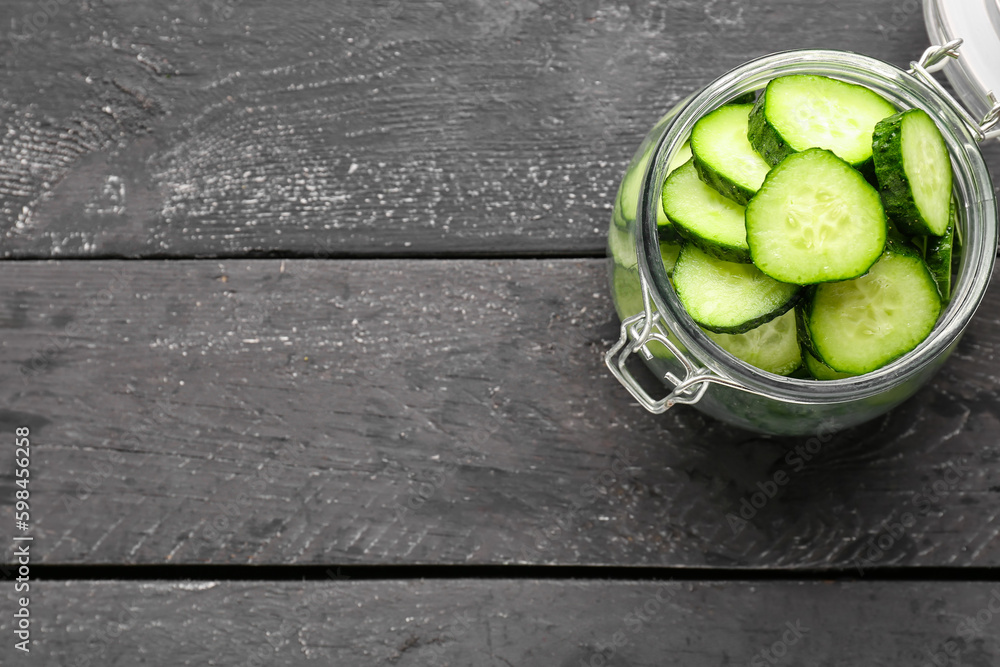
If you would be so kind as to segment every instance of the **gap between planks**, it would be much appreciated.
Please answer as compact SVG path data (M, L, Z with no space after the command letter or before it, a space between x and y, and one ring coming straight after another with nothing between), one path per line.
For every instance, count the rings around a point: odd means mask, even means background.
M346 565L328 564L306 565L137 565L103 564L99 565L37 565L32 567L33 578L42 581L98 580L103 581L191 580L202 581L309 581L342 580L380 581L433 579L438 580L539 580L676 581L957 581L961 582L1000 581L1000 567L886 567L866 569L862 574L855 568L798 569L788 568L757 570L746 568L716 568L542 565ZM13 566L0 566L0 571L13 571Z

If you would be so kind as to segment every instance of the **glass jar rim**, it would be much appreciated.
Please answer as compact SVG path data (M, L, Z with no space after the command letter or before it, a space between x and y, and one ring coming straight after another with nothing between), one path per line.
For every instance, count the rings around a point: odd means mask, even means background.
M662 134L642 182L640 217L636 226L639 272L650 287L651 304L684 348L711 372L751 392L790 403L837 403L875 396L902 384L922 371L957 341L981 302L991 277L997 248L997 208L992 182L977 142L953 106L934 89L895 66L868 56L836 50L797 50L776 53L758 58L727 72L690 98ZM897 106L922 108L938 121L953 160L956 193L965 234L959 273L951 299L930 335L921 344L901 358L867 374L836 380L820 381L779 376L760 370L730 355L709 338L688 315L670 285L660 257L656 228L657 208L667 163L688 137L695 122L706 113L736 96L759 89L775 76L804 73L825 75L874 88Z

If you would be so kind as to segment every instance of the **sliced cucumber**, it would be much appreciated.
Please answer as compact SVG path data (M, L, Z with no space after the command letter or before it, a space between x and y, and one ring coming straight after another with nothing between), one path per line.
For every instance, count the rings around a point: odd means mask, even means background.
M618 200L621 209L622 219L627 223L635 220L638 211L640 188L651 154L647 154L628 171L624 177L620 187ZM658 209L657 222L658 228L662 226L669 226L670 222L662 211Z
M791 310L784 314L742 334L720 334L706 330L706 334L721 347L734 356L759 369L779 375L789 375L800 367L802 360L802 354L796 331L795 313Z
M818 359L835 371L860 374L875 370L907 353L923 341L933 328L941 309L941 301L933 278L916 250L903 244L893 242L887 246L885 253L866 275L852 280L820 285L813 289L803 308L803 327L810 350Z
M607 252L609 256L615 264L628 268L634 268L638 264L634 237L628 231L618 228L617 225L611 225L609 230L608 237Z
M622 180L619 190L617 200L621 215L621 219L626 224L635 220L637 215L641 183L648 165L651 154L647 153L636 162L630 166Z
M643 312L644 308L638 272L634 267L630 269L617 264L612 264L610 274L611 289L618 318L622 320Z
M628 229L629 221L624 216L622 212L620 195L615 201L612 213L612 225L618 230L625 233ZM619 195L621 191L621 186L619 189Z
M701 118L692 129L691 146L695 165L701 178L720 193L744 206L759 188L771 166L754 150L747 138L748 118L752 105L744 104L723 106Z
M791 75L771 80L754 106L749 123L749 138L752 145L772 165L776 165L790 154L816 147L830 150L856 168L862 168L872 158L872 133L877 122L896 113L896 109L886 100L874 92L864 87L821 76L809 75Z
M664 241L660 241L659 246L661 258L666 272L668 276L672 274L676 264L681 248L680 244Z
M612 225L609 229L607 251L609 256L615 264L626 269L635 269L638 263L634 238L631 234ZM660 240L659 245L661 258L668 275L672 272L681 248L679 244L673 242Z
M685 310L713 341L727 352L763 371L803 379L835 380L871 372L914 350L930 334L951 291L962 240L955 210L943 215L951 198L952 176L947 146L934 122L923 111L900 112L874 91L828 77L796 75L773 79L763 91L739 95L695 122L689 142L679 148L666 168L657 213L660 260ZM654 151L650 137L631 164L618 190L609 240L615 301L621 318L643 309L633 234L643 179ZM653 355L671 357L664 347Z
M953 215L952 220L943 235L929 237L925 257L928 268L936 283L943 304L947 304L950 299L951 289L953 251L956 222Z
M622 180L616 200L616 224L622 229L627 228L628 223L635 220L638 210L641 182L652 154L651 149L629 168ZM691 151L689 142L685 142L672 158L667 169L668 174L691 159ZM674 240L670 222L661 205L657 212L657 226L660 237L665 240Z
M666 179L662 189L662 207L671 221L678 236L697 245L706 252L722 259L737 262L750 262L750 254L746 239L745 207L720 194L701 180L693 163L690 161L675 171Z
M621 228L613 221L609 226L607 250L610 261L610 276L611 288L617 313L621 320L644 311L637 265L637 258L634 237L625 229Z
M628 177L628 171L619 186L618 193L616 197L612 217L614 225L625 232L630 222L634 220L634 214L631 220L624 215L624 194L626 185L625 181Z
M751 264L728 262L708 254L693 244L687 244L682 249L673 272L673 283L679 298L692 318L701 326L716 333L744 333L786 312L793 307L800 293L800 286L780 283L764 275Z
M817 359L808 351L804 351L803 355L806 367L812 377L817 380L827 381L854 377L854 375L849 373L844 373L836 371Z
M678 150L676 154L671 159L668 165L667 174L668 175L691 160L692 156L692 152L690 142L685 142Z
M753 261L762 272L781 282L807 284L849 279L865 273L880 256L884 248L887 234L886 219L879 195L855 169L828 150L809 149L791 155L771 170L757 195L749 203L746 210L747 240Z
M658 216L657 220L658 230L658 235L661 241L668 241L674 243L678 242L680 238L672 222L662 206L662 197L661 204L658 210ZM692 155L689 142L685 142L671 159L666 170L667 176L692 159Z
M943 137L932 119L921 109L912 109L883 119L876 125L873 138L874 166L886 212L900 230L911 235L943 235L948 227L953 174L951 162Z

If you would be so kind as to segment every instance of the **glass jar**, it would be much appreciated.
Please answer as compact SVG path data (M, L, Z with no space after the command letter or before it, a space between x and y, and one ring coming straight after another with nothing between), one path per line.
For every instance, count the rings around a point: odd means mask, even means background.
M622 323L620 340L606 355L607 366L645 409L658 414L677 404L690 404L717 419L762 433L796 435L831 432L872 419L909 398L939 369L956 345L982 299L991 276L997 247L997 209L992 182L978 145L989 134L995 118L973 119L930 75L949 56L955 57L958 42L930 48L909 72L873 58L841 51L807 50L778 53L749 62L725 74L666 114L643 140L622 181L611 222L608 242L612 298ZM952 157L962 250L952 297L931 334L916 349L876 371L852 378L825 381L779 376L758 369L734 357L713 342L686 313L667 278L657 238L660 192L667 168L687 139L695 122L706 113L735 98L764 87L772 78L792 74L817 74L859 84L876 91L900 109L921 108L936 119ZM657 399L638 383L625 362L636 352L665 386L666 396ZM996 106L990 115L1000 114Z

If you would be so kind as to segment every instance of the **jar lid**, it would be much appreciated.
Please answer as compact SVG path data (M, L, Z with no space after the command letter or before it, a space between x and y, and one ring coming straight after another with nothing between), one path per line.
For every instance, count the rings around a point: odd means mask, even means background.
M990 91L1000 95L1000 12L1000 0L924 0L924 16L928 34L932 44L945 44L957 38L963 39L958 59L948 59L948 64L943 68L946 76L960 99L975 118L982 118L991 110Z

